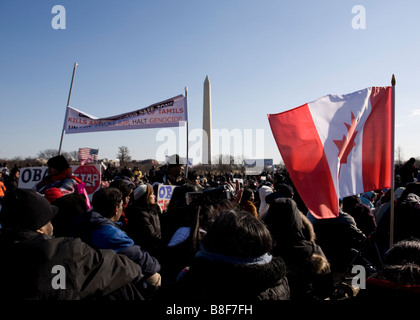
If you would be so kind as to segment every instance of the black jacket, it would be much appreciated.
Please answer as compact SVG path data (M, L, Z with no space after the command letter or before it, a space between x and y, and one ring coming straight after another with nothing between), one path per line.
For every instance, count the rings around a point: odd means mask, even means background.
M126 231L129 237L133 239L134 242L153 255L159 255L162 245L161 228L158 205L141 206L135 203L129 204L125 212L128 222L127 221Z
M125 256L120 255L111 250L95 250L84 243L80 239L66 238L55 238L32 231L10 231L2 229L0 236L0 299L22 299L39 300L44 299L67 300L76 300L88 298L100 298L118 290L125 286L137 281L142 277L140 267ZM65 289L54 289L52 284L54 277L60 276L65 272ZM65 269L53 272L53 266L61 266Z
M176 283L161 290L156 297L156 300L169 301L240 301L241 303L262 300L288 300L290 297L288 282L286 276L286 268L282 259L278 257L273 257L270 263L262 265L254 264L250 265L232 264L225 262L213 261L202 258L196 258L190 268Z

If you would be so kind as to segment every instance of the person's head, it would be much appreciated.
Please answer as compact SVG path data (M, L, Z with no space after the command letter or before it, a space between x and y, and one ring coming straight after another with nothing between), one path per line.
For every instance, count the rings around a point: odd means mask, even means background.
M180 158L178 154L175 154L168 157L167 166L167 174L175 178L180 176L183 174L184 170L184 165L185 165L184 161Z
M49 159L47 162L48 169L48 173L50 176L54 176L65 170L70 167L70 166L65 157L61 155L59 155Z
M130 180L134 180L134 174L131 170L127 168L123 168L122 170L121 168L119 175L120 173L120 176L128 177Z
M150 184L141 184L134 190L133 195L134 201L141 204L148 205L154 205L156 202L156 197L154 193L153 188Z
M249 201L253 202L254 200L254 193L252 189L248 188L247 188L243 190L242 198L240 198L244 201Z
M15 179L19 179L20 173L20 169L18 167L14 167L10 172L10 174L11 178Z
M97 191L93 194L92 201L92 206L94 211L99 213L103 216L113 221L118 221L121 216L123 208L123 197L121 191L115 188L111 188L102 188Z
M397 243L385 254L383 266L383 274L387 280L396 282L400 284L409 285L420 285L420 241L416 239L411 240L404 240Z
M264 223L247 212L235 210L229 210L221 213L209 227L206 235L202 243L204 247L207 251L228 256L237 257L259 257L271 251L272 247L272 239L270 234Z
M16 188L6 194L3 200L2 208L0 214L0 221L3 228L29 230L50 235L51 236L53 232L53 228L51 221L58 211L57 207L51 205L42 195L35 191L30 189L26 189Z
M71 236L71 222L73 217L84 212L88 211L85 198L83 195L76 193L69 193L54 200L54 201L50 203L58 208L58 214L52 219L52 223L54 227L54 233L56 237L65 236Z

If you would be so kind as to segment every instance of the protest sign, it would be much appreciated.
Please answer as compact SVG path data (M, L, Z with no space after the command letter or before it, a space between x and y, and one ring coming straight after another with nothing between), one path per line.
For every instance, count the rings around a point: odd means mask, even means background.
M171 199L173 192L173 190L178 186L159 184L158 189L157 201L159 206L161 207L162 211L166 211L168 205Z

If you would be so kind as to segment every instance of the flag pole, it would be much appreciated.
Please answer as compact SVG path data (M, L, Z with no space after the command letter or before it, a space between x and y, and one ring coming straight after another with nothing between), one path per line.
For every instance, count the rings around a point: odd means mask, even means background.
M189 141L188 116L188 105L187 106L187 113L186 132L186 165L185 174L185 178L188 179L188 175L189 159ZM188 103L188 87L185 87L185 94L186 102Z
M67 104L64 121L63 126L60 143L58 153L60 156L61 152L63 139L65 130L66 122L68 114L68 107L69 107L72 90L74 80L75 72L78 66L77 61L74 65L72 77L69 92Z
M393 73L391 82L392 86L392 108L391 106L392 112L392 133L391 148L392 152L391 161L391 186L390 209L390 248L392 248L394 244L394 206L395 208L394 201L395 173L394 153L395 135L395 87L396 83L395 76Z

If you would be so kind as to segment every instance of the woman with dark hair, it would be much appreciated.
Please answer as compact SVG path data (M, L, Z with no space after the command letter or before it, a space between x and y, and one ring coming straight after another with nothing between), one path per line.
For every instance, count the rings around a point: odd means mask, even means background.
M160 217L161 211L159 206L156 202L156 197L150 184L141 184L133 192L133 198L126 208L125 213L127 219L126 232L132 238L136 244L140 245L143 249L149 252L154 256L158 257L160 254L162 243Z
M366 281L366 286L365 290L360 290L356 297L359 300L373 301L371 299L380 299L380 301L391 300L401 302L416 300L414 301L418 301L420 294L420 242L418 239L402 240L397 243L390 249L386 252L382 268L376 273L370 276Z
M272 248L272 240L269 232L263 223L248 213L243 211L228 210L220 214L208 229L206 235L201 243L201 248L197 253L195 258L188 269L181 273L176 282L171 286L162 289L157 298L161 300L194 301L241 301L272 300L289 300L289 288L286 276L286 268L282 259L269 254Z
M292 300L313 299L325 299L332 293L333 287L333 279L329 263L322 249L315 241L315 233L312 225L309 221L298 208L296 203L293 199L287 198L278 198L271 203L266 218L265 223L273 238L274 243L272 252L274 256L279 256L283 258L286 264L288 272L287 275L290 287Z
M240 202L240 208L243 210L248 212L257 218L258 218L258 214L257 209L253 202L254 200L254 192L251 188L247 188L243 190L242 196Z

